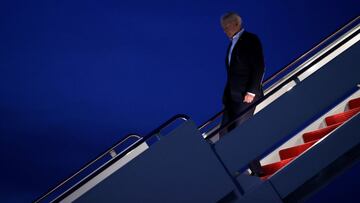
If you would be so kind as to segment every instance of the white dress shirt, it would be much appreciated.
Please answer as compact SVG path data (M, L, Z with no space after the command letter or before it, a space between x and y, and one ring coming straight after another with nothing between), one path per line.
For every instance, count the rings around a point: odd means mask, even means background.
M231 40L232 42L231 47L229 51L228 59L228 63L230 64L232 52L234 47L242 34L244 31L244 29L241 30L233 36Z

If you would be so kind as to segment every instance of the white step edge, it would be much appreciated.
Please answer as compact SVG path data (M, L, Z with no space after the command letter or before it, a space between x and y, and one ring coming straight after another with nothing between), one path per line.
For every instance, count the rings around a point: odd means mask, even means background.
M265 157L260 161L261 165L265 165L280 161L279 151L283 149L291 147L305 143L303 142L302 136L304 133L326 127L326 124L324 120L326 117L332 115L346 111L348 108L347 104L349 100L360 97L360 90L358 90L350 96L348 97L336 106L327 112L311 124L302 130L282 145Z

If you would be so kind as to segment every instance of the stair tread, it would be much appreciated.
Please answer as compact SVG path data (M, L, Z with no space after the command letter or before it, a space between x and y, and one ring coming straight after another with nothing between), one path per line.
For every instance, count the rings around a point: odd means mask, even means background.
M356 107L358 108L351 109L347 111L333 115L326 117L325 120L328 126L339 123L339 122L343 122L347 120L353 116L360 111L360 107Z
M262 166L262 168L264 175L260 178L265 181L272 175L279 170L285 166L295 158L312 146L322 138L331 132L360 111L360 98L353 99L348 102L349 110L344 112L329 116L325 118L325 121L328 126L323 128L304 133L302 136L305 144L302 144L284 149L280 150L279 153L281 161L280 161Z
M348 102L349 109L352 109L360 107L360 97L358 98L353 99Z
M271 175L286 165L295 158L290 158L285 160L284 160L269 164L262 166L262 168L264 175L262 177L268 176Z
M283 160L290 158L295 157L299 155L306 150L316 143L319 139L299 145L291 147L284 149L283 149L279 151L280 159Z
M325 136L329 133L331 132L343 123L344 122L340 122L335 124L334 124L323 128L308 132L303 134L303 137L304 143L310 142L315 140L320 139Z
M259 178L264 181L268 179L272 174L268 175L262 176Z

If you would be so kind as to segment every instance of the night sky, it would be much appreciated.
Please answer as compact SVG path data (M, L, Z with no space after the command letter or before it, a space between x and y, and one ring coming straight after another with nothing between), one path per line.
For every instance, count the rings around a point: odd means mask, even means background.
M28 202L33 200L127 134L133 132L145 135L175 114L182 113L188 115L199 125L222 109L221 98L225 80L225 54L228 41L219 24L219 17L226 11L236 11L243 17L245 29L258 35L263 45L266 64L266 78L296 58L360 13L360 0L308 0L296 1L266 0L252 1L178 0L172 1L120 0L86 0L72 1L49 0L37 1L1 0L0 5L0 182L0 202Z

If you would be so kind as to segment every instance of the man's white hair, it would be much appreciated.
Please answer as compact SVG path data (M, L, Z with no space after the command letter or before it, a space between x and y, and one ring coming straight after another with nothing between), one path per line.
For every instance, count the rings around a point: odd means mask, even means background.
M221 16L221 22L222 24L226 22L238 22L241 27L242 24L242 20L241 18L237 13L233 12L228 12Z

